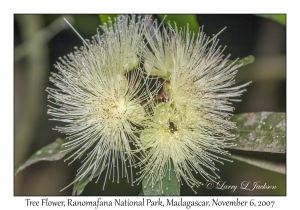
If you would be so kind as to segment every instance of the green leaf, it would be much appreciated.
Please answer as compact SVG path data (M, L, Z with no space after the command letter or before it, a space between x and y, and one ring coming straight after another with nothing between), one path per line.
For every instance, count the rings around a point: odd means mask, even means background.
M15 175L20 171L31 165L41 161L54 161L62 159L66 154L72 151L73 150L70 150L62 152L65 148L64 149L63 144L67 142L68 140L60 138L59 137L56 141L46 146L39 150L34 154L22 165L14 168L14 171Z
M255 61L255 57L251 55L247 56L243 58L238 60L235 64L240 65L238 64L242 64L242 66L248 65L254 62ZM229 61L232 62L234 61Z
M267 158L265 157L261 158L260 155L254 155L251 157L248 156L250 155L237 155L233 154L235 155L230 155L229 157L236 160L247 163L248 164L268 170L284 174L286 173L286 169L285 158L282 159L285 161L279 161L274 158ZM268 156L270 156L269 154Z
M142 189L138 195L139 196L144 196L144 193Z
M160 196L164 195L165 196L176 195L180 195L180 184L177 179L174 170L173 166L172 166L170 171L171 172L166 174L161 183L159 182L157 182L155 186L152 189L151 184L148 184L147 186L147 179L144 178L142 182L143 195L147 196L150 195L156 196ZM142 193L141 191L140 195Z
M88 177L86 177L82 179L75 182L73 188L72 195L80 195L83 191L86 185L91 181L93 181ZM95 177L94 175L93 178L97 177L99 174L100 173L96 174L95 173Z
M198 33L199 29L199 25L197 21L197 16L192 14L181 14L177 15L171 14L164 15L166 14L161 14L157 16L162 20L163 20L164 24L168 24L168 22L170 23L173 28L175 26L174 23L175 21L177 26L179 29L180 27L185 28L187 27L187 23L189 25L189 29L194 32L197 33Z
M258 16L270 19L275 21L285 26L286 24L286 15L284 14L275 14L277 15L273 14L269 14L265 15L256 15Z
M91 181L96 177L98 177L101 172L106 168L108 164L106 164L102 171L101 171L99 167L98 169L93 176L92 180L90 177L91 176L87 176L82 179L77 181L74 183L72 195L80 195L83 191L87 184ZM100 165L102 165L101 162ZM85 171L84 168L83 171Z
M74 183L72 194L73 195L80 195L83 191L86 185L91 181L89 177L86 177ZM93 179L95 177L94 175ZM99 175L98 173L97 175Z
M114 22L114 18L118 16L117 14L100 14L99 17L102 24L107 23L109 19L109 16L111 18L112 22Z
M232 119L236 124L237 128L233 132L236 136L235 142L236 146L229 148L232 149L230 158L250 164L261 168L280 173L285 174L286 168L285 160L286 146L286 113L266 112L257 112L255 113L247 113L235 115Z
M233 132L236 136L235 142L236 146L230 148L235 150L256 151L260 152L281 153L286 153L286 113L266 112L256 112L254 113L247 113L235 115L231 120L236 123L237 128Z

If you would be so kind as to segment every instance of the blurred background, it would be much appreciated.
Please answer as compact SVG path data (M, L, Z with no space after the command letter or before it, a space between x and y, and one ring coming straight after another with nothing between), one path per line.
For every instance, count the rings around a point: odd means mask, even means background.
M84 38L89 39L94 35L101 22L98 15L59 15L55 14L49 15L14 15L14 149L14 166L24 163L31 155L44 146L52 142L59 137L64 138L64 135L52 130L59 123L51 120L47 113L47 98L46 87L54 87L49 81L50 72L57 72L53 65L61 57L73 51L75 46L81 46L82 42L72 29L64 22L63 16L69 21ZM235 103L235 114L249 112L269 111L278 112L286 112L286 27L278 22L255 15L238 15L196 15L199 26L204 26L204 31L209 37L217 33L226 26L226 30L219 35L220 45L227 46L224 55L231 54L231 59L240 58L250 55L255 56L255 63L240 68L236 80L238 85L249 81L253 83L247 88L247 92L243 94L241 103ZM62 160L51 162L40 162L29 167L18 173L14 178L14 195L72 195L72 186L61 192L59 191L74 180L75 173L80 164L79 160L69 166ZM238 190L234 192L207 189L203 186L198 191L198 195L286 195L286 176L237 161L227 163L223 166L219 164L220 175L227 185L239 185L243 181L258 181L262 184L266 182L271 185L277 185L276 190L256 190L252 191ZM108 181L103 192L101 179L97 185L93 181L87 185L86 195L138 195L141 190L141 186L132 186L123 178L119 184ZM196 195L184 184L181 188L181 195ZM153 15L153 19L158 18L157 14ZM285 155L279 158L285 160Z

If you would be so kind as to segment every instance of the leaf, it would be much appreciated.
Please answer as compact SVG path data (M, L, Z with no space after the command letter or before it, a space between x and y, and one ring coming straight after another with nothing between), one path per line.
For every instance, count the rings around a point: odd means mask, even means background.
M101 171L99 167L98 169L93 176L92 180L90 177L91 176L87 176L82 179L75 182L73 188L72 195L80 195L83 191L87 184L94 179L94 178L99 176L99 175L103 170ZM107 163L103 169L105 169L106 168L108 164Z
M230 148L235 150L256 151L261 152L282 153L286 152L286 113L266 112L257 112L253 113L247 113L235 115L231 120L236 123L237 128L233 132L236 136L235 142L236 146Z
M254 62L255 61L255 57L251 55L247 56L243 58L238 60L235 64L240 65L238 64L242 64L242 66L248 65ZM232 62L234 61L229 61Z
M73 196L76 195L80 195L83 191L86 185L91 181L89 177L86 177L74 183L72 194Z
M268 159L264 158L260 158L256 156L252 157L249 157L241 155L230 155L230 158L244 162L249 164L252 165L265 169L283 174L287 173L286 172L286 166L285 162L279 162L275 161L270 158Z
M90 180L90 177L86 177L74 183L72 194L73 195L80 195L83 191L86 185L91 181L93 180ZM97 177L99 174L100 173L96 174L95 173L95 177L94 175L93 178Z
M162 182L163 183L157 182L155 186L152 189L151 184L148 184L147 186L147 180L144 178L142 182L143 195L148 196L148 195L159 196L163 195L167 196L172 195L180 195L180 184L177 179L174 171L173 164L172 166L169 174L168 172L162 180ZM161 189L161 185L162 183L162 188Z
M21 166L15 167L14 171L15 175L20 171L31 165L41 161L54 161L62 159L66 154L72 151L73 150L70 150L62 152L65 148L62 145L68 141L67 139L57 138L56 141L46 146L39 150L34 154L22 165Z
M139 196L144 196L144 193L142 189L138 195Z
M286 24L286 15L284 14L269 14L265 15L256 15L258 16L270 19L275 21L279 23L280 23L280 24L285 26Z
M199 29L199 25L197 21L197 16L192 14L181 14L177 15L171 14L164 15L166 14L161 14L157 16L162 20L163 20L164 24L166 24L170 23L173 28L175 26L174 23L175 21L177 26L179 29L180 27L185 28L187 27L187 23L189 25L189 29L194 32L197 33L198 33Z
M109 17L110 17L112 22L114 22L114 18L118 16L117 14L100 14L99 17L102 24L107 23L108 23Z

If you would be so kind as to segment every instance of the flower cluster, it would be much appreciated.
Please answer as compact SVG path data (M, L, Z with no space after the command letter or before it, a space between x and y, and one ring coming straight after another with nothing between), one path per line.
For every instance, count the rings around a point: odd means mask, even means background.
M228 57L223 58L223 51L218 45L216 36L210 39L201 31L196 35L188 30L184 30L169 26L161 28L147 16L145 18L133 16L119 16L115 19L115 23L102 26L103 34L98 33L91 42L83 40L85 45L67 56L55 65L59 73L53 73L50 79L57 88L47 88L51 105L48 112L56 120L65 122L67 126L54 128L67 135L70 140L66 145L67 149L76 151L68 159L75 160L86 154L81 167L74 182L86 177L92 178L96 175L104 174L105 179L110 178L119 180L120 176L126 176L133 184L132 167L141 166L140 176L136 181L144 180L153 187L158 183L173 169L179 182L185 181L191 188L200 186L201 182L195 178L194 173L200 173L205 180L213 180L217 178L215 162L221 162L222 158L216 154L228 154L223 148L232 145L231 141L235 137L228 132L236 126L229 120L233 109L231 101L239 101L233 97L239 97L248 83L240 86L232 87L239 66L229 62ZM163 79L163 84L158 83Z
M56 127L55 129L68 135L70 140L65 146L70 150L77 149L68 159L76 160L86 153L88 154L84 159L81 167L78 171L76 181L88 176L92 179L95 174L101 172L106 168L105 181L107 177L114 179L116 174L118 183L120 173L129 179L128 167L130 171L134 163L134 151L133 147L137 141L138 127L142 127L146 119L145 107L151 93L141 86L145 79L141 70L139 56L145 29L150 19L132 16L132 19L120 15L114 24L102 26L103 35L97 34L91 42L87 42L83 47L70 54L55 65L59 72L53 73L50 79L58 89L48 88L50 102L55 105L50 107L48 113L60 121L68 123L65 127ZM125 74L131 70L131 75ZM131 172L131 182L133 183Z
M181 182L181 178L192 188L201 184L195 177L193 172L201 174L206 181L213 181L217 178L215 162L220 162L225 159L215 154L227 155L223 148L233 146L234 135L228 132L236 126L229 119L233 110L231 101L240 101L231 97L239 97L246 89L241 89L250 83L239 86L230 87L235 83L234 79L239 65L229 64L228 57L223 58L221 47L217 47L218 41L215 36L211 40L200 30L197 36L188 30L184 31L178 29L175 24L174 29L170 26L161 33L157 32L155 38L147 37L150 48L145 50L143 57L145 61L145 70L151 74L159 76L165 80L163 91L165 102L152 107L154 114L147 126L142 132L140 139L142 147L147 151L147 156L142 162L143 167L141 178L145 178L152 187L164 177L171 169L173 165L178 181Z

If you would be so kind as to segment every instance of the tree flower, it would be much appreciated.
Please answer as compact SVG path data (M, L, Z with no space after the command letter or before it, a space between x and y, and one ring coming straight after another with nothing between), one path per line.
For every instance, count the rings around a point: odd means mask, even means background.
M63 127L58 127L54 129L68 135L69 142L64 145L68 148L76 151L68 159L73 158L72 162L87 153L79 170L74 182L86 177L92 178L100 169L99 179L102 172L107 166L103 188L107 178L115 179L119 182L120 175L125 176L129 182L129 169L131 176L131 182L133 182L131 167L134 163L135 150L130 147L138 142L137 134L141 131L137 127L142 127L146 117L144 108L152 95L149 90L141 87L148 78L144 78L140 68L140 50L146 25L148 25L149 18L118 16L114 24L110 21L108 25L102 25L103 35L97 34L91 42L83 40L85 45L58 62L55 66L59 73L53 73L50 79L57 88L47 88L49 101L53 104L47 112L55 118L53 120L61 121L67 124ZM130 75L125 73L131 70Z
M50 79L57 88L47 88L51 105L48 112L54 119L66 123L65 127L56 127L55 129L68 135L70 141L65 144L67 149L76 151L66 159L77 160L87 153L73 183L87 177L91 179L99 173L98 180L102 173L105 177L104 186L107 178L119 181L120 176L126 176L133 184L132 166L141 166L140 176L136 181L144 180L153 187L163 179L167 174L173 168L179 182L185 181L192 189L201 185L201 181L196 179L194 173L200 173L205 180L215 181L218 177L216 162L222 163L227 159L219 156L230 154L223 148L233 146L234 136L230 134L230 130L235 128L235 124L229 120L232 115L233 107L231 101L241 101L235 98L242 94L249 83L238 86L234 86L238 65L228 60L229 56L224 58L223 53L224 49L218 46L217 35L210 39L200 30L197 36L187 29L183 31L169 25L160 32L156 22L152 23L150 17L132 16L118 16L113 25L111 21L106 25L102 26L103 34L98 33L91 41L83 40L84 46L70 54L55 65L59 73L53 73ZM163 90L160 95L156 95L161 86L156 78L150 87L150 75L164 79ZM160 96L162 100L154 101ZM136 157L140 162L136 163Z
M228 57L224 58L222 54L224 50L217 46L218 42L215 35L211 40L200 30L197 36L188 30L179 30L175 25L173 29L170 25L161 32L156 27L154 35L146 33L149 48L144 48L143 58L145 70L150 74L161 77L166 81L163 89L165 98L164 102L153 105L153 116L141 134L141 147L146 151L146 155L142 162L141 176L139 180L146 179L146 183L151 185L152 187L170 172L172 164L178 181L182 183L182 178L191 188L200 186L201 182L196 179L193 172L201 174L204 179L214 181L219 177L216 172L218 169L214 163L226 159L219 156L229 154L223 148L233 146L234 136L230 134L230 130L236 127L229 119L233 110L231 101L240 101L236 97L240 96L248 84L232 87L239 66L229 62Z

